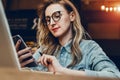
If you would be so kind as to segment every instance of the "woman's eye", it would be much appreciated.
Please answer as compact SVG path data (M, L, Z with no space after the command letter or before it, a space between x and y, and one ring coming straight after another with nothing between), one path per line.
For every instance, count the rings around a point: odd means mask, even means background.
M56 19L60 17L59 15L55 15L54 18L56 18Z
M60 17L60 11L56 11L58 12L53 13L52 17L55 19L61 18Z
M55 13L57 14L53 15L53 19L56 21L60 19L60 14L59 13Z

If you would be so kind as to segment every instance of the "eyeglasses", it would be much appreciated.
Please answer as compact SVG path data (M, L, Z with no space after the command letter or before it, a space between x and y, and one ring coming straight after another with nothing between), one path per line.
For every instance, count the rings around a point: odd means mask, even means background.
M51 17L52 18L54 22L58 22L61 18L62 14L61 15L61 11L57 11L53 13L52 16L47 16L45 17L46 25L50 25L51 21Z

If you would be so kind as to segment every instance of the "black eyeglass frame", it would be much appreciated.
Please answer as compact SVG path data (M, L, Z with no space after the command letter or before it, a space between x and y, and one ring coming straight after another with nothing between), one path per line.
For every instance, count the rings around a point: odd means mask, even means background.
M47 26L50 25L51 21L51 17L54 22L58 22L61 18L62 14L61 15L61 11L56 11L50 16L46 16L45 19L45 23ZM50 20L47 20L48 19Z

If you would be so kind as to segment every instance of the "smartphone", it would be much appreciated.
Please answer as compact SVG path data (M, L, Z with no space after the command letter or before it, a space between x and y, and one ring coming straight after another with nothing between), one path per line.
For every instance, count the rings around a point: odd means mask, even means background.
M18 40L21 40L21 43L18 50L21 50L27 48L27 45L26 44L20 35L16 35L14 36L13 37L13 41L15 46ZM37 62L35 61L31 63L30 63L24 66L27 67L33 67L37 66ZM29 57L23 60L23 62L33 58L32 56ZM24 55L24 54L23 53L23 55Z
M16 35L12 37L14 38L13 39L15 46L18 40L21 40L21 43L18 50L21 50L26 48L28 46L26 44L20 35Z

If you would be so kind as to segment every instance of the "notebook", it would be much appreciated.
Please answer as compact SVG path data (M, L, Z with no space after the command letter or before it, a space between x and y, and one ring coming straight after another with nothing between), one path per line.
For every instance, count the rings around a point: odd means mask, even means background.
M19 61L17 57L17 55L14 44L12 40L12 36L9 28L8 22L6 18L6 17L2 3L2 1L0 0L0 67L4 67L17 68L18 70L22 69L20 67Z

